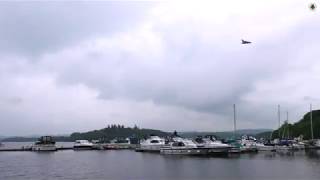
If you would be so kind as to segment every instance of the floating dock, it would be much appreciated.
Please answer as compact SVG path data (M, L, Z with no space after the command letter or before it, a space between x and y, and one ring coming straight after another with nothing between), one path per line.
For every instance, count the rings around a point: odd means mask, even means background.
M0 148L0 152L7 152L22 151L32 151L32 148L30 147L23 147L19 148ZM73 150L73 147L57 147L57 151L64 150Z

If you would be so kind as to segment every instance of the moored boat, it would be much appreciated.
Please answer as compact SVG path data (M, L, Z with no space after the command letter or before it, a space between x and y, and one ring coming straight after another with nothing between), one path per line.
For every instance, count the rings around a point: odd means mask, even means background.
M312 140L306 141L305 146L306 149L320 149L320 140L318 139L314 139Z
M261 143L256 143L256 147L258 151L273 151L271 152L276 151L276 149L275 145L268 145Z
M35 142L35 143L31 148L32 151L56 151L57 149L55 145L55 140L54 142L53 137L49 136L43 136L39 138L37 142Z
M244 135L244 137L243 135L240 141L241 146L240 147L240 151L244 153L247 152L257 152L258 150L256 143L256 139L250 136L248 136Z
M305 143L301 142L294 142L292 145L294 150L304 150L305 148Z
M241 153L240 146L241 148L241 144L238 142L240 141L238 141L233 138L229 139L228 139L225 141L223 142L227 144L231 147L230 148L228 152L233 154L236 153Z
M232 147L230 145L222 143L221 141L216 140L216 138L215 137L211 135L208 135L203 138L200 136L195 139L195 141L197 145L197 147L204 148L208 149L207 150L207 154L210 155L227 154Z
M76 140L73 147L74 150L89 150L93 149L93 143L92 143L87 140Z
M292 151L296 150L293 145L293 142L290 140L279 140L275 147L277 152L283 152Z
M208 154L208 150L207 148L199 147L191 140L178 137L174 137L173 139L172 137L172 142L169 143L168 146L165 146L159 149L161 154L172 155L206 155Z
M317 148L320 148L320 139L316 139L318 140L315 140L314 146Z
M131 142L129 138L124 139L122 138L118 138L111 140L110 143L105 144L103 145L104 149L109 150L117 150L130 149L134 149L135 145L131 144Z
M164 147L165 145L165 139L159 137L154 135L151 135L148 139L144 140L141 143L140 141L140 145L137 149L136 147L136 151L143 152L160 152L160 148Z

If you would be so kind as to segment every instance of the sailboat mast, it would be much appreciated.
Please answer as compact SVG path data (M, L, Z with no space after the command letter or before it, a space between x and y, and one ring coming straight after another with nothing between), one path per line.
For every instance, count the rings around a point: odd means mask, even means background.
M237 105L233 104L233 108L234 120L234 137L236 137L236 129L237 131L236 126L236 106Z
M288 114L288 110L286 113L287 117L286 122L287 120L287 139L289 139L289 134L290 136L289 131L289 123Z
M280 125L281 127L280 120L280 105L278 105L278 136L280 139Z
M312 104L310 104L310 115L311 129L311 137L312 141L314 138L313 129L313 125L312 112Z

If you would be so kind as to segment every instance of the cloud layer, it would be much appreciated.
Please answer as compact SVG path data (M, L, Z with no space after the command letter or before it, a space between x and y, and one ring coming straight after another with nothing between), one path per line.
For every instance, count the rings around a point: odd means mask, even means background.
M108 2L88 3L1 3L0 24L5 28L0 31L0 52L1 56L0 65L0 105L1 133L11 135L15 134L64 133L102 128L108 124L115 123L167 130L206 130L219 131L232 129L232 104L237 104L239 128L273 128L277 126L276 112L277 104L281 104L284 111L288 109L291 121L297 121L308 109L308 103L314 103L315 108L320 103L317 97L320 65L316 58L318 54L317 30L320 26L318 12L311 12L306 2L296 0L259 2L249 0L238 2L205 1L201 2L187 1L160 2L154 3L129 2L112 3ZM253 41L252 45L240 45L241 38Z

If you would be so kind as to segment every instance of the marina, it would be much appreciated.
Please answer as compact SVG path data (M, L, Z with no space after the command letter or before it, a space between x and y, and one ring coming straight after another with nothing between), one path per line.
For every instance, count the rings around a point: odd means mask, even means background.
M164 155L207 156L237 154L267 152L283 152L306 151L313 149L320 149L320 139L315 139L313 135L314 131L312 124L312 110L310 106L311 139L307 140L304 140L302 135L295 137L290 136L288 121L288 111L286 120L282 126L279 125L278 133L278 138L271 139L273 132L273 130L269 139L260 138L258 141L254 136L245 134L241 135L237 134L236 119L236 106L233 104L234 122L234 127L233 136L226 139L219 139L212 135L197 136L191 138L181 137L175 130L172 134L164 133L166 136L151 134L142 138L138 138L133 135L129 137L116 137L111 140L102 139L96 140L89 140L83 139L77 140L68 146L58 146L52 136L42 136L34 143L18 147L8 147L5 142L0 142L0 152L11 151L54 151L73 150L77 151L84 150L133 150L140 153L147 152L151 152ZM124 127L113 125L111 130L118 130L116 131L126 130ZM278 118L280 123L280 106L278 106ZM281 128L282 128L282 132L280 133ZM134 129L126 128L132 130Z
M193 139L178 137L174 137L167 139L152 135L148 139L141 141L141 144L117 143L95 143L85 140L78 140L74 143L70 142L66 145L57 145L53 144L51 137L48 136L42 137L38 140L43 140L45 137L49 142L38 141L32 145L9 147L4 144L3 142L0 148L0 152L11 151L44 151L83 150L123 150L132 150L138 152L151 152L166 155L170 154L191 155L198 155L205 156L226 154L243 153L272 152L305 151L315 149L320 149L320 140L305 141L301 142L289 141L281 141L271 144L265 144L249 138L245 136L238 140L230 141L224 143L220 141L212 139L208 136L204 138L200 137L197 137Z

